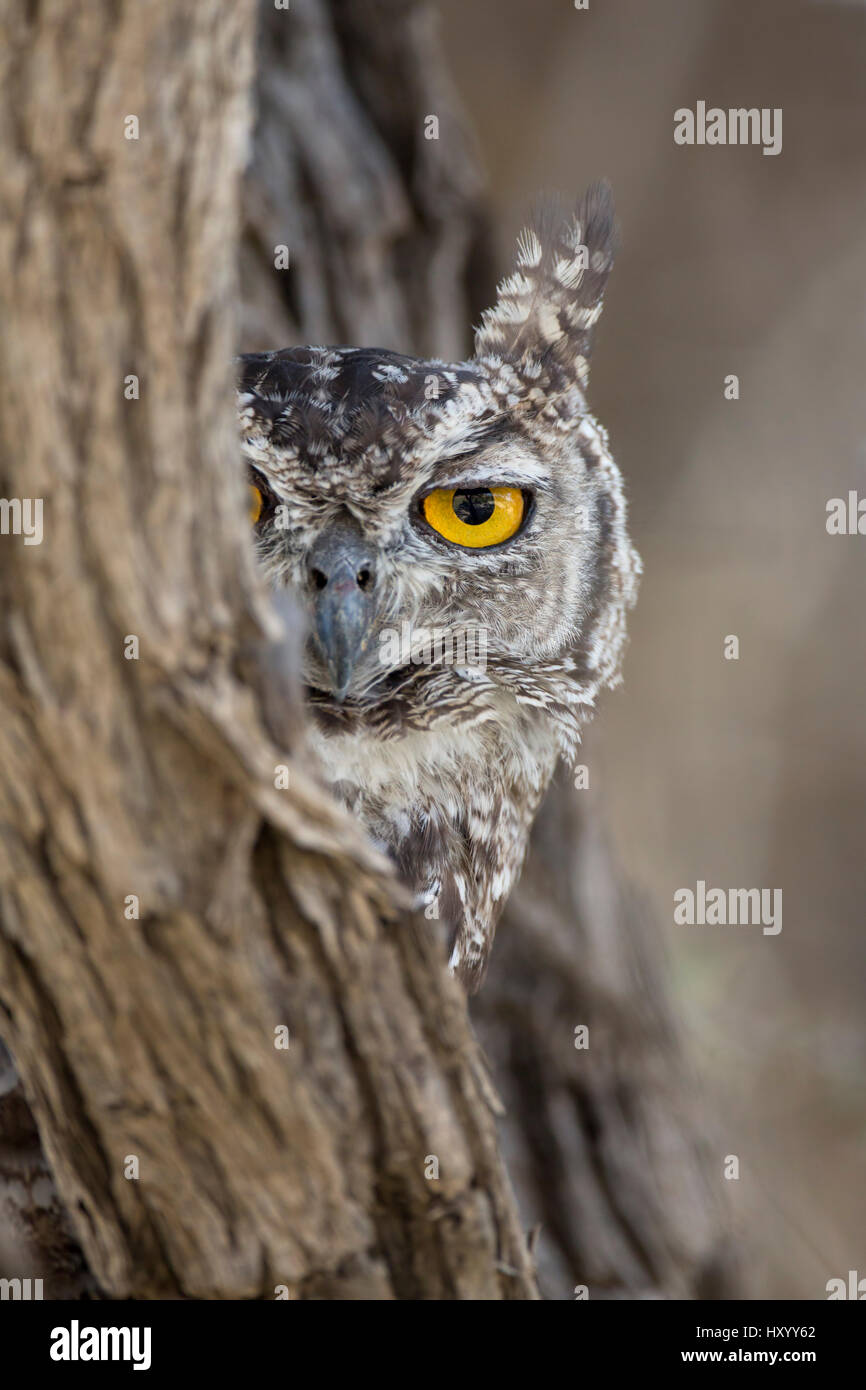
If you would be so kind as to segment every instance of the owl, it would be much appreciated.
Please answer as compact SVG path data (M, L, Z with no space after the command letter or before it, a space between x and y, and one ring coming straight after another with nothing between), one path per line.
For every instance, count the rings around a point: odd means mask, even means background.
M640 562L628 536L623 485L604 430L589 411L586 396L590 348L616 246L612 204L607 185L593 185L570 217L549 208L520 236L515 270L499 287L495 305L482 316L471 360L451 364L365 347L295 347L241 357L237 407L258 558L271 585L293 589L309 616L303 674L317 755L332 790L386 849L428 919L441 927L452 969L473 993L482 982L499 914L522 867L533 817L560 758L574 761L581 731L601 689L619 681L628 609L635 599Z

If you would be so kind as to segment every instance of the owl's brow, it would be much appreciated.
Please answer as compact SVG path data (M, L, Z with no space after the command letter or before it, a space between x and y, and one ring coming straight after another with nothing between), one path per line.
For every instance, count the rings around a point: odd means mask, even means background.
M568 396L574 397L573 412L576 418L581 418L587 413L583 394L572 381L547 390L540 401L523 396L489 416L474 429L467 447L454 454L441 456L443 463L454 463L473 458L483 450L511 438L515 430L527 425L531 427L550 404Z
M513 434L513 424L512 411L508 409L485 421L477 430L473 430L465 445L453 453L445 452L440 453L434 466L437 473L441 469L450 469L463 463L477 459L484 450L510 439Z

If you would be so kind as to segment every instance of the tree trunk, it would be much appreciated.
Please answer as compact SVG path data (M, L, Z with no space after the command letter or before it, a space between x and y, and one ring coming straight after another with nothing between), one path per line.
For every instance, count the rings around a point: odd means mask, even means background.
M536 1248L540 1286L546 1297L572 1297L572 1286L585 1285L591 1297L732 1298L735 1268L726 1230L722 1154L706 1137L707 1117L700 1114L669 997L661 933L613 857L584 789L576 792L563 774L549 791L535 827L527 869L505 912L485 990L473 1003L473 1012L506 1107L501 1140L525 1224L542 1228Z
M65 1207L99 1289L112 1296L273 1297L277 1285L301 1297L532 1298L535 1292L529 1257L504 1172L462 997L423 932L414 930L388 866L310 776L295 686L296 625L290 610L270 610L253 572L233 430L231 368L240 174L247 130L253 23L250 7L209 1L190 7L57 6L51 13L7 7L3 188L0 407L6 497L44 499L43 544L3 536L0 653L0 905L0 1016ZM135 375L141 398L123 394Z
M523 1229L537 1220L543 1293L566 1298L583 1282L594 1296L708 1295L721 1260L720 1232L652 935L573 796L561 788L535 833L527 878L499 931L488 985L476 1004L479 1029L508 1108L502 1128L523 1212L519 1218L497 1147L496 1104L458 991L383 862L319 786L305 744L296 675L297 621L290 607L270 608L252 572L232 437L230 359L236 342L234 253L240 229L244 349L330 340L460 356L492 286L477 166L440 57L431 5L380 0L315 0L296 10L261 9L255 140L238 225L253 29L250 5L71 6L29 18L5 0L7 78L2 87L0 422L3 496L44 498L44 543L0 536L0 1029L18 1065L74 1239L69 1236L11 1072L0 1111L0 1201L16 1223L12 1272L47 1274L46 1297L75 1296L87 1279L109 1296L269 1297L282 1284L296 1297L535 1298L537 1290ZM590 1050L574 1049L573 1029L589 1024ZM439 140L424 139L427 116L439 117ZM290 269L273 268L277 247L289 248ZM138 140L124 138L127 116L139 117ZM128 377L139 378L140 399L124 399Z

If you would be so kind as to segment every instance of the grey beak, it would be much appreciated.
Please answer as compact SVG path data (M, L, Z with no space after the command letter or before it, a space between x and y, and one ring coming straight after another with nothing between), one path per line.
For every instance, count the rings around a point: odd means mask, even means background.
M316 542L308 557L308 579L313 633L330 677L334 696L340 703L345 697L358 661L367 648L377 607L375 551L349 523L339 523Z

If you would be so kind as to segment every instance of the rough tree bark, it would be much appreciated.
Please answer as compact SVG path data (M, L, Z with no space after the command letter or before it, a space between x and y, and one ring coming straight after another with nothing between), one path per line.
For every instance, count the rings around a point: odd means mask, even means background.
M111 1296L273 1297L276 1284L301 1297L533 1298L531 1261L501 1162L462 998L424 933L414 930L389 869L305 769L291 619L270 609L253 572L233 431L231 391L239 182L247 132L253 25L250 5L59 6L25 10L5 4L2 170L0 408L4 497L44 499L43 544L4 535L0 603L0 1029L20 1071L57 1187L98 1288ZM141 398L125 400L124 379L136 375ZM424 1176L428 1154L439 1158L439 1180ZM127 116L138 117L138 139L124 138ZM274 1046L281 1025L290 1028L289 1050ZM278 790L274 770L285 763L290 785Z
M372 851L310 778L292 672L292 615L278 640L248 569L232 472L228 394L235 201L251 23L248 12L212 1L188 16L165 4L118 22L109 6L47 31L11 17L13 86L2 104L15 154L2 205L21 208L20 226L4 216L1 417L4 496L46 496L46 542L37 550L3 537L0 788L5 836L0 841L0 1030L15 1053L61 1195L100 1289L116 1294L267 1295L282 1281L303 1297L534 1297L535 1284L521 1229L541 1222L537 1251L543 1293L564 1298L581 1282L596 1296L710 1296L723 1290L723 1223L708 1180L652 927L628 893L576 794L559 785L538 825L524 885L509 908L474 1016L507 1108L501 1132L522 1208L518 1219L497 1151L490 1095L459 997ZM241 347L249 350L301 341L352 342L460 356L492 286L479 171L437 46L433 7L385 0L312 0L295 11L261 8L255 141L243 199ZM55 1297L84 1283L20 1091L6 1086L20 1128L0 1151L0 1201L17 1212L19 1237L51 1258ZM125 114L139 114L142 138L129 150L121 129ZM119 380L140 374L142 400L125 404ZM289 791L274 790L273 765L291 762ZM141 660L122 660L124 635L140 636ZM274 1053L273 1027L290 1026L291 1050ZM122 1178L126 1154L142 1157L139 1183ZM590 1051L572 1047L577 1023L591 1026ZM126 894L140 895L141 920L123 918ZM440 1182L424 1180L426 1155L440 1157ZM289 247L291 270L274 270L274 247ZM424 117L439 117L440 140L424 140ZM36 80L52 84L41 111Z

